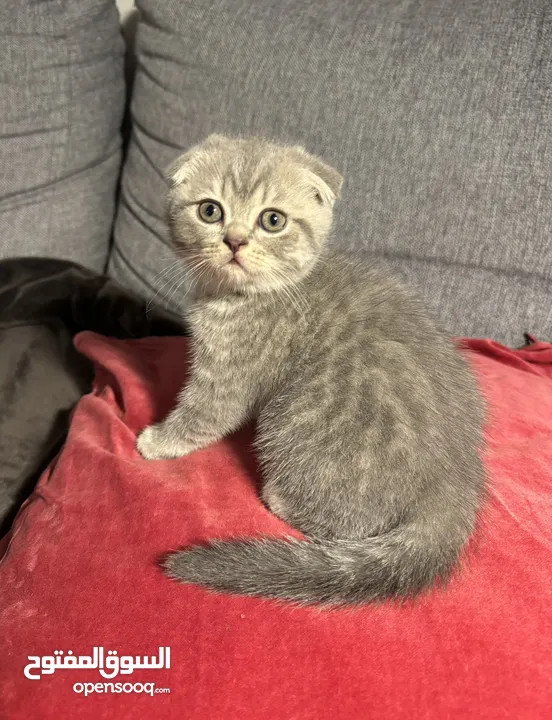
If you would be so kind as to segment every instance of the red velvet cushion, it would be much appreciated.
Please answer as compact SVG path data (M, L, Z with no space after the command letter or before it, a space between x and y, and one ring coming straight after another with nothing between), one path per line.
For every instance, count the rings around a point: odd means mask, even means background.
M86 332L77 338L78 348L96 363L96 389L78 404L66 446L21 512L0 569L0 689L5 715L10 718L165 718L265 720L472 718L550 718L552 701L552 345L538 343L524 351L511 351L488 341L472 341L473 361L491 408L487 462L491 485L480 527L469 549L463 569L446 589L435 591L414 603L322 612L253 599L217 595L169 581L155 564L167 551L212 537L284 533L289 530L263 507L256 493L257 471L249 448L250 430L178 461L144 461L135 450L135 433L167 411L184 377L186 339L109 340ZM22 673L30 656L52 655L55 650L90 656L94 645L118 651L119 655L154 655L160 645L171 647L171 669L141 669L109 681L90 669L61 670L31 681ZM74 683L154 683L171 694L77 694Z

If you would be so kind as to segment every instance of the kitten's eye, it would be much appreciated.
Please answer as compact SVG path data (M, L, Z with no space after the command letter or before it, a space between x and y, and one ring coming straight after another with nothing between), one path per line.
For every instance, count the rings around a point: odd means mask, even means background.
M221 206L216 202L208 200L199 204L198 209L198 214L203 221L207 223L215 223L221 221L223 217L223 212Z
M269 209L262 212L259 218L259 220L261 227L268 232L276 232L281 230L285 227L287 220L286 216L281 212L271 209Z

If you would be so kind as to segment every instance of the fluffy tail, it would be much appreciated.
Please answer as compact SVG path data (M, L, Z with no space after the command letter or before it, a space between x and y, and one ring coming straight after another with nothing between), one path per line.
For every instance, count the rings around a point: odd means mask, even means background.
M446 579L454 567L469 532L449 532L446 537L435 538L435 532L425 532L417 526L403 526L391 532L360 541L339 540L323 541L307 541L271 539L216 542L170 555L164 565L169 576L183 582L201 585L216 591L292 601L303 604L353 605L390 597L407 597L417 594L437 581Z

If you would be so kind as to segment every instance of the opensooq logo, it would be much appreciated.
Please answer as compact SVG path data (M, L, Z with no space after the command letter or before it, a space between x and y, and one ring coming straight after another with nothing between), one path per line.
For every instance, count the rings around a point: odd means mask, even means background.
M50 675L59 670L97 669L104 678L110 679L115 677L119 674L124 675L131 675L135 669L146 669L151 670L170 669L170 646L158 647L158 656L119 656L117 650L108 650L106 655L103 647L94 647L92 656L75 656L70 649L65 656L62 650L55 650L52 656L27 656L31 662L24 668L24 673L27 678L33 680L40 680L42 675Z

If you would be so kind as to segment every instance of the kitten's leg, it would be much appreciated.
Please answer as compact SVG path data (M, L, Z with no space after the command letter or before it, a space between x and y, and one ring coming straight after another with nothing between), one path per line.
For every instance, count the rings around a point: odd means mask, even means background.
M156 459L181 457L215 442L244 424L249 415L251 391L236 380L222 378L215 384L211 381L199 381L197 377L192 376L187 386L180 394L178 404L161 423L147 427L138 437L137 449L145 459Z

